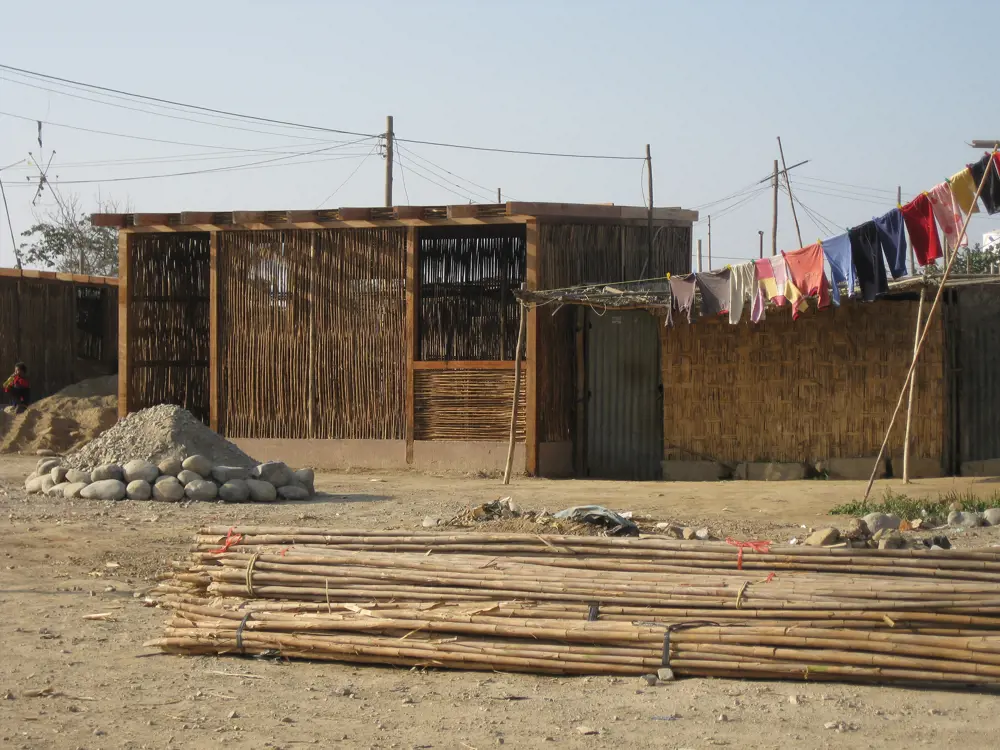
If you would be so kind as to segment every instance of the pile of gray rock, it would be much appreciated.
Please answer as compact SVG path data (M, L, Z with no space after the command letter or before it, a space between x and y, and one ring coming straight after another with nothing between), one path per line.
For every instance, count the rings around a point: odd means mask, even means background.
M43 458L26 481L25 488L30 493L40 493L55 497L106 500L155 500L169 502L193 501L264 502L306 500L314 494L314 472L310 469L292 470L282 462L269 462L252 467L223 465L216 465L206 456L198 454L183 459L167 457L156 464L146 460L131 460L122 464L106 463L89 470L65 466L60 458Z

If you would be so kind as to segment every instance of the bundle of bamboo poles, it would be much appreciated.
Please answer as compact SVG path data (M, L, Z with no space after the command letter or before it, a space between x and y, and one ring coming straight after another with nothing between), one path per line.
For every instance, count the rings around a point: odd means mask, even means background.
M809 548L596 537L388 532L384 531L213 527L200 530L191 555L163 577L156 595L174 613L163 637L150 643L169 652L192 654L280 654L287 657L367 663L567 674L645 674L667 665L680 675L1000 684L1000 550L888 550Z

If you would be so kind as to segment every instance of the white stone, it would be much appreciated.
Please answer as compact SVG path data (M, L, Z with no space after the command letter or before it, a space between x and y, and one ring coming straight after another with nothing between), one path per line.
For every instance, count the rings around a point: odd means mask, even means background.
M218 494L218 488L216 484L208 480L201 479L188 483L184 488L186 496L191 500L204 501L214 500Z
M884 529L891 530L898 530L902 520L897 516L892 514L872 513L862 517L871 535L875 535L880 531Z
M242 479L231 479L221 485L218 490L218 494L219 498L227 502L246 502L250 495L250 491L246 481Z
M67 470L60 466L52 468L49 474L57 485L65 482L67 477Z
M127 463L123 466L124 480L129 483L139 480L143 480L148 483L154 482L159 475L159 471L158 467L150 462L141 460L134 460Z
M123 477L123 472L121 467L115 464L107 464L96 467L91 474L91 479L95 482L114 479L120 481Z
M216 466L211 470L211 475L214 480L221 485L233 479L245 479L250 476L250 472L248 468L229 466Z
M278 496L284 500L295 501L305 500L309 498L309 494L307 490L301 487L286 485L277 489Z
M66 480L71 483L84 483L89 484L92 480L91 472L77 469L69 469L66 474Z
M152 487L149 481L142 479L136 479L129 482L126 488L127 496L130 500L139 501L149 500L152 495Z
M982 518L986 525L991 526L1000 525L1000 508L991 508L983 511Z
M295 480L307 490L311 494L309 495L315 494L315 473L312 469L304 468L293 472Z
M982 519L978 513L957 511L952 511L949 515L947 521L948 525L952 527L977 527L982 525Z
M176 476L180 483L185 486L193 482L198 481L203 479L202 475L194 471L185 469L179 472Z
M207 478L211 476L212 468L212 463L210 459L205 456L196 454L185 459L182 463L182 468L198 473L202 477Z
M63 497L63 492L65 487L69 484L65 482L60 482L62 483L54 484L43 493L47 496L52 497Z
M126 485L119 480L115 479L105 479L96 481L86 487L81 491L80 496L85 499L108 500L120 500L126 497Z
M282 487L287 485L294 479L294 475L287 465L281 462L269 462L257 466L252 473L253 478L268 482L278 487Z
M247 479L246 484L249 491L249 499L254 502L272 502L276 500L277 496L277 491L274 485L264 481L252 479Z
M185 488L175 477L169 476L161 476L153 486L153 498L158 501L175 502L179 501L185 497Z
M43 458L36 464L36 472L40 475L48 473L54 468L60 465L60 460L53 458Z
M90 483L82 482L68 482L63 487L63 498L68 499L79 498L82 491Z
M182 460L175 458L168 458L161 461L157 467L160 474L170 476L177 476L183 469Z

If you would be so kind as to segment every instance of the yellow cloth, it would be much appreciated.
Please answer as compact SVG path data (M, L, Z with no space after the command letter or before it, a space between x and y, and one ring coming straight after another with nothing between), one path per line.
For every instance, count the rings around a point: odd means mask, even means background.
M963 212L967 215L971 213L978 213L979 211L976 199L977 186L968 167L967 167L951 177L948 181L951 186L954 196Z
M16 376L12 374L4 383L3 386L4 389L11 387Z

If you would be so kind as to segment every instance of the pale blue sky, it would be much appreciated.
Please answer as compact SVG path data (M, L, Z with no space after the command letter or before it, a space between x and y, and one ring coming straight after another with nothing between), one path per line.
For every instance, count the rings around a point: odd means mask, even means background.
M366 133L382 132L386 114L394 114L397 136L512 148L642 156L645 142L653 145L656 204L696 207L737 192L769 173L781 134L789 163L812 160L792 174L801 201L838 226L854 225L893 206L897 183L907 196L928 188L977 157L966 141L1000 136L1000 100L992 83L991 56L975 48L997 6L978 0L953 7L928 0L816 2L613 2L541 0L534 2L237 2L176 0L170 3L102 2L5 3L2 63L95 84L227 110ZM45 126L45 152L57 150L49 178L68 181L188 171L274 158L272 153L236 152L235 158L214 158L223 152L205 146L253 149L323 148L333 136L241 122L226 124L271 132L252 133L123 110L26 87L0 70L0 112L75 126L194 144L170 145ZM61 195L76 193L89 210L100 197L129 201L134 211L315 208L353 173L327 206L382 204L383 161L366 143L300 159L310 163L166 179L62 185ZM401 156L406 188L397 173L395 203L438 204L484 200L500 187L513 199L643 204L641 162L576 160L488 154L409 144ZM712 206L714 265L757 255L758 228L770 239L771 193L764 191L725 213L730 201ZM0 114L0 168L36 150L34 123ZM7 188L15 231L21 232L52 197L31 208L32 187ZM779 247L797 247L787 197L781 194ZM800 210L804 243L829 235ZM971 239L1000 225L1000 216L973 221ZM198 160L102 165L109 160L191 157ZM0 264L13 265L9 233L2 226ZM23 182L28 169L3 171L4 183ZM694 237L706 237L702 221Z

